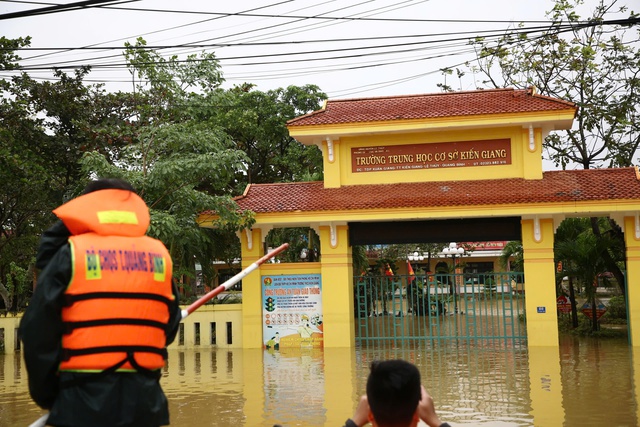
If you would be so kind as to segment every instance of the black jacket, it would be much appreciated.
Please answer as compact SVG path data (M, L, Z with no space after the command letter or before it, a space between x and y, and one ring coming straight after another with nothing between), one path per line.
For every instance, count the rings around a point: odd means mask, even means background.
M155 427L169 424L168 403L159 383L159 374L155 377L132 373L112 373L105 375L94 374L58 373L61 351L61 342L63 329L61 314L65 291L71 280L72 274L71 250L68 241L69 231L60 221L42 235L36 263L42 270L38 278L35 291L20 323L19 335L23 343L23 350L28 376L29 390L34 401L41 407L51 410L47 425L72 427L90 425L96 427L128 426ZM173 292L175 299L170 308L170 318L166 329L167 345L175 339L181 319L177 288L174 283ZM89 381L79 380L77 385L60 387L61 383L65 384L80 377L92 377Z

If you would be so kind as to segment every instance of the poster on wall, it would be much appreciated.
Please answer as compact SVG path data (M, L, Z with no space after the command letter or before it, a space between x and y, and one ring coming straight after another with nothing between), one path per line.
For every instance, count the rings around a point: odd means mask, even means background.
M321 347L323 343L323 332L321 278L320 274L300 274L298 275L268 275L262 276L262 305L263 339L264 347L269 350L278 350L282 348L299 347Z

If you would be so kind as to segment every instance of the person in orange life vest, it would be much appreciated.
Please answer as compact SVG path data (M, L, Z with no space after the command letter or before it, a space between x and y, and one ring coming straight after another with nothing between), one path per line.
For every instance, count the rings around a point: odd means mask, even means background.
M114 179L102 179L89 183L83 195L53 210L60 220L42 235L36 265L41 269L33 295L21 321L19 330L28 377L29 391L36 404L50 411L47 425L71 427L80 426L130 426L155 427L169 424L168 403L159 381L166 357L166 346L175 339L181 318L177 289L172 279L172 262L168 251L161 242L145 235L150 222L149 211L144 202L127 182Z
M416 427L421 419L430 427L450 427L449 423L443 423L436 414L433 399L421 384L420 373L416 366L406 361L398 359L397 360L375 361L371 364L370 372L366 386L366 395L361 396L353 417L347 420L344 427L362 427L370 422L375 427Z

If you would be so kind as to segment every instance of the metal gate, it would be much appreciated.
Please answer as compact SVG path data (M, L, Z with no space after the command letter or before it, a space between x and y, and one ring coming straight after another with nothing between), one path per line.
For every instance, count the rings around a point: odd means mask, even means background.
M439 274L424 276L355 276L355 293L356 339L361 345L390 342L394 345L420 344L430 340L433 344L448 341L471 343L475 346L485 346L510 348L526 346L526 331L524 321L524 294L518 291L522 289L523 273L466 273L462 274Z

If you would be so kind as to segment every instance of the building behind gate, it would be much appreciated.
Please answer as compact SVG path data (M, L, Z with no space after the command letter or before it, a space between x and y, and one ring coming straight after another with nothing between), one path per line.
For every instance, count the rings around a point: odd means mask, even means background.
M290 135L305 145L317 145L323 153L324 181L249 185L242 196L235 199L241 209L255 212L256 221L252 229L240 233L244 268L265 254L264 238L272 228L310 227L320 236L321 256L316 262L289 264L266 264L243 280L242 347L254 348L291 342L312 345L320 339L326 347L350 347L356 344L356 336L375 337L377 332L366 328L400 328L402 337L423 336L450 338L460 336L481 338L499 329L513 341L526 339L529 347L558 347L553 241L555 229L566 216L611 216L623 228L626 244L630 341L635 346L640 345L640 297L636 284L640 279L640 182L637 168L560 171L542 171L542 142L550 132L571 128L577 107L569 102L540 95L532 88L524 90L506 89L327 101L322 109L287 122ZM415 297L427 298L422 316L388 316L386 320L373 322L371 302L359 296L361 290L352 268L351 246L393 243L503 241L522 240L524 254L525 298L514 292L491 298L470 297L458 300L465 308L465 316L437 316L438 301L445 295L427 292ZM497 323L484 324L480 311L497 309L502 313L517 313ZM199 216L202 226L212 226L215 212ZM284 341L278 330L300 339ZM484 308L485 301L492 301L493 306ZM526 315L526 325L517 319ZM306 287L295 284L305 280Z

